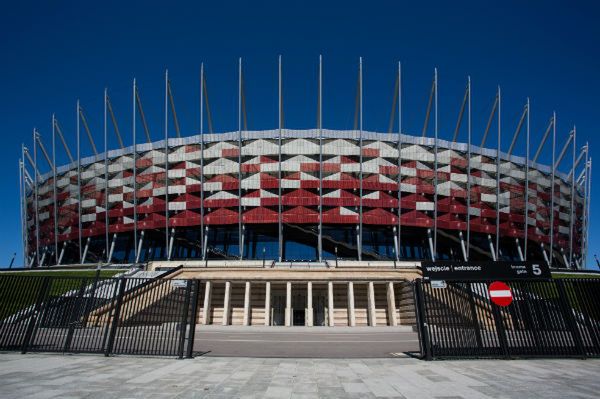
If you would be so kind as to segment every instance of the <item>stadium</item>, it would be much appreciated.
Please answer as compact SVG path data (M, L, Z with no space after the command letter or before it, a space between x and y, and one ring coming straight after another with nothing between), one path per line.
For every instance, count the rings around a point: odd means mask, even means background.
M316 128L299 131L283 127L280 83L280 125L273 130L251 131L245 127L245 103L240 61L239 131L212 133L204 76L201 80L201 121L206 108L210 131L186 137L180 133L168 74L165 80L165 140L151 141L135 82L133 90L133 146L125 147L105 92L105 147L107 130L115 130L121 147L80 158L80 135L85 131L96 153L96 147L79 104L77 116L77 159L73 157L54 118L51 156L35 130L33 149L23 147L23 157L20 161L24 255L29 267L76 264L144 264L149 270L184 265L188 273L203 273L199 267L212 270L210 278L223 283L223 296L232 295L226 287L233 279L242 282L274 280L289 284L283 295L286 325L292 322L290 281L301 281L305 292L307 282L344 282L344 296L350 296L351 280L364 282L370 308L380 301L393 301L394 286L376 292L373 283L404 281L418 275L419 262L426 260L491 261L539 261L558 268L580 268L585 266L591 166L587 145L578 151L574 129L564 143L557 143L555 117L551 118L541 142L530 146L528 103L514 133L505 133L505 144L501 144L500 119L501 94L499 89L480 146L472 144L470 81L467 85L453 140L440 140L437 123L437 72L433 79L423 132L414 135L401 130L401 76L399 67L389 132L371 132L362 129L362 62L357 87L355 130L332 130L321 127L320 95ZM72 162L55 167L56 137L60 138ZM552 147L552 165L537 162L543 148ZM562 160L573 157L566 172L557 170ZM42 155L50 166L49 171L39 171ZM282 273L274 277L265 277L267 270ZM294 274L296 270L311 271L311 276ZM175 134L169 132L169 120L175 124ZM145 132L147 140L140 144L141 131ZM300 323L308 323L308 317L299 317ZM397 323L387 316L387 324Z

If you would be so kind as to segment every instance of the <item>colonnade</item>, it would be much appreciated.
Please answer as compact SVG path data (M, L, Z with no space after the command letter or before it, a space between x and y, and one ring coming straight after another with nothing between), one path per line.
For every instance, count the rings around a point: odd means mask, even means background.
M209 280L204 283L203 300L199 323L206 325L210 324L231 325L297 326L301 325L309 327L316 326L399 326L404 313L409 314L414 311L411 294L412 289L408 282L400 281L235 281ZM399 303L400 295L403 302Z

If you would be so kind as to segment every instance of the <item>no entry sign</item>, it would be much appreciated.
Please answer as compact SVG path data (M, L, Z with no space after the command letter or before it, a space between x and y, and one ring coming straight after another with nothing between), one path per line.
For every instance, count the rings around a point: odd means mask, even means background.
M489 295L492 302L499 306L503 306L504 307L509 305L512 303L513 299L512 293L510 287L506 284L500 281L496 281L491 283L489 287Z

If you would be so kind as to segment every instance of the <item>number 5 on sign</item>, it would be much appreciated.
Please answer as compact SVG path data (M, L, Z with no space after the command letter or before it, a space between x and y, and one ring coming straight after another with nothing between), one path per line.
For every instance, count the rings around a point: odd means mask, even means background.
M540 276L542 273L542 271L539 264L534 264L536 263L532 264L532 271L535 276Z

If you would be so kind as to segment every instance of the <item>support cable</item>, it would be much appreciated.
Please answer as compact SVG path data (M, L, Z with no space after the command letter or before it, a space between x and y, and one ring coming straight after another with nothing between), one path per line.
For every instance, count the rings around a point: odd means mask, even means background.
M583 158L587 153L587 145L584 145L581 149L581 150L571 170L567 176L567 180L571 179L574 172ZM583 176L585 169L583 169L577 181Z
M33 179L30 174L27 170L24 162L23 164L25 180L25 183L28 184L28 185L30 189L33 188Z
M360 105L360 70L358 73L357 80L355 102L355 112L354 119L353 130L358 130L359 119Z
M174 102L174 97L172 91L171 81L169 79L167 86L168 93L171 111L173 116L174 124L176 132L177 137L179 138L181 137L180 130L179 122L178 120Z
M135 94L135 98L138 110L140 114L140 117L142 121L147 140L148 143L152 142L151 141L149 129L146 120L145 115L143 111L141 100L139 93L139 91L136 85Z
M55 123L55 127L61 141L68 157L71 163L73 163L74 159L70 150L67 144L63 134L62 129L61 129L57 119L56 118L54 119Z
M469 92L469 87L468 84L465 90L465 93L459 113L459 114L452 141L456 143L458 136L462 121L464 112L467 104Z
M50 157L43 144L41 140L41 135L38 133L40 132L36 132L35 138L40 147L41 150L51 169L54 169L54 165Z
M524 109L516 129L514 134L508 151L507 154L509 156L511 155L519 135L528 112L528 108L527 103L524 107Z
M392 133L395 120L396 111L396 107L398 99L399 83L399 77L397 74L395 82L392 105L388 128L388 133Z
M82 107L79 107L79 111L82 123L83 123L84 129L85 129L92 148L94 155L98 155L98 152L94 141L84 113Z
M207 91L206 78L206 73L204 73L203 78L203 93L205 102L207 118L208 126L209 133L213 134L213 126L212 115L210 109L209 100Z
M489 131L491 127L492 122L498 106L498 101L499 99L497 93L495 99L495 100L486 126L480 147L481 149L484 147Z
M540 143L536 152L532 160L532 162L536 163L538 158L547 139L555 122L554 117L551 117L547 128Z
M241 81L241 90L242 110L244 129L246 131L248 130L247 121L246 101L245 92L245 86L244 81L243 72L242 70Z
M107 109L110 115L114 129L117 139L122 150L124 147L124 145L120 132L117 122L116 118L113 111L109 96L107 95L106 94Z
M435 79L432 83L432 85L428 103L426 113L424 124L422 132L422 137L426 136L431 110L432 105L435 93Z
M34 173L41 179L41 174L34 161L30 154L29 149L26 147L24 147L24 152L25 156L30 163L34 169ZM27 177L32 181L34 180L29 174L26 170L27 174Z
M574 132L572 129L569 134L569 136L564 146L556 160L553 166L553 169L555 172L562 161L570 144L574 137Z

